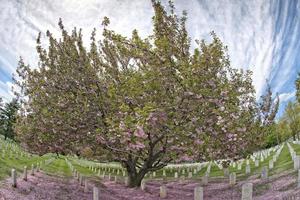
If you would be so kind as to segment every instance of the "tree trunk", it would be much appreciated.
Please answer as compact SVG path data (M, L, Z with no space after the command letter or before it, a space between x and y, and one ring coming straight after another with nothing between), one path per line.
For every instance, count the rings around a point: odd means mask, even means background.
M225 168L223 168L224 176L225 177L229 177L229 168L227 167Z
M135 162L130 159L130 161L127 161L126 164L126 169L128 174L129 182L128 186L131 187L140 187L142 181L145 175L149 170L148 168L144 166L144 167L139 169L139 171L136 167L136 162Z
M132 155L129 155L127 160L122 162L123 166L126 168L128 175L129 181L128 186L131 187L140 187L141 183L141 182L146 174L150 171L156 171L163 168L169 161L161 163L160 163L162 158L165 154L166 151L164 147L161 151L153 152L154 147L157 143L163 139L163 137L160 137L162 138L156 140L156 142L152 142L150 146L148 158L144 160L140 164L138 161L139 157L132 157Z
M129 179L129 185L127 186L132 187L140 187L141 183L141 182L143 179L145 175L145 173L142 173L140 172L135 174L131 173L133 174L128 173Z

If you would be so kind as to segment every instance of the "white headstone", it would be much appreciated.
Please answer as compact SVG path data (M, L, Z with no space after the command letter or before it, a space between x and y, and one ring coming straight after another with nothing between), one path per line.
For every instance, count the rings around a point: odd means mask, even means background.
M276 156L273 156L273 162L276 162L277 158Z
M11 173L12 181L12 185L13 187L17 187L17 181L16 170L14 169L12 169Z
M231 174L230 172L229 181L230 186L231 185L235 185L236 183L236 174L237 173L233 172Z
M26 181L27 181L27 166L24 166L24 172L23 177L24 175L23 180Z
M197 169L196 168L193 170L193 174L196 174L197 173Z
M31 170L31 175L34 176L34 165L32 163Z
M238 170L241 170L242 168L242 163L238 163Z
M80 186L83 186L84 182L83 184L83 176L81 174L80 177L79 182Z
M88 191L88 182L86 178L85 177L84 184L84 192L87 193Z
M206 174L202 177L202 181L203 185L207 185L208 183L208 178L209 178L207 174Z
M242 190L242 200L252 200L252 196L253 184L251 183L245 183L244 185L243 183Z
M300 168L300 156L295 156L294 161L294 168L295 170L299 170Z
M255 167L259 167L259 160L257 158L255 161Z
M223 168L224 176L227 177L229 176L229 168L227 167L228 168Z
M297 182L297 187L300 188L300 170L298 170L298 182L297 180L298 184Z
M129 178L127 177L125 177L125 186L129 186Z
M194 200L203 200L203 187L198 186L200 187L195 187L194 190Z
M250 165L246 165L245 172L246 174L250 174L251 172L251 170Z
M39 169L39 167L40 169L39 164L35 165L37 166L37 172L41 171Z
M261 175L261 179L265 180L268 179L268 170L266 166L265 165L262 169Z
M174 174L174 178L178 178L178 172L175 172Z
M93 200L100 200L99 195L99 189L98 188L94 186L93 189Z
M141 182L141 190L143 190L143 192L146 188L146 183L143 179Z
M185 178L186 177L182 175L181 177L180 175L179 183L184 183Z
M160 197L162 198L166 198L167 196L167 191L166 186L161 186L160 189Z
M269 169L273 169L274 165L273 160L269 160Z

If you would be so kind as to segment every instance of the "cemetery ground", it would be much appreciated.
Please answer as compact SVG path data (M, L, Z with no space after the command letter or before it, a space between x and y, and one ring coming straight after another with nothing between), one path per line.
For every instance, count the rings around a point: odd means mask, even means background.
M151 200L162 199L176 199L180 200L199 199L252 199L250 198L263 200L268 199L294 199L300 197L300 191L298 173L300 158L296 155L300 153L300 144L291 142L283 144L279 146L253 154L249 160L245 160L234 163L229 167L229 174L224 172L221 166L214 162L205 163L174 165L170 165L163 169L148 175L143 182L141 188L130 188L126 187L126 172L116 163L98 163L86 160L82 160L74 157L60 156L49 154L43 156L31 155L25 152L16 145L2 140L0 154L0 200L11 200L56 199L60 200L67 199L81 200L86 199L100 199L115 200L119 199L130 200L147 199ZM12 175L12 169L16 169L16 187L13 187L14 181ZM24 166L27 166L27 181L24 180ZM252 189L244 188L247 183L252 183ZM267 169L267 174L262 175L262 168ZM94 196L96 192L99 196Z

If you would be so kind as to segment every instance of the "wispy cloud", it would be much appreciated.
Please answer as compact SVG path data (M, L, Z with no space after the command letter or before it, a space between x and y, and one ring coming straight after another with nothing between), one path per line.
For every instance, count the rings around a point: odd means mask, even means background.
M295 91L292 92L279 94L281 95L279 95L280 102L287 102L293 98L294 96L295 98Z
M11 91L12 85L12 83L10 82L4 82L0 81L0 92L1 96L0 97L6 102L10 101L13 97L13 92Z
M248 1L228 0L224 1L214 0L191 0L187 1L173 0L179 12L188 10L188 19L187 26L192 39L210 39L209 34L213 29L221 39L228 47L232 66L238 68L249 69L253 71L253 81L258 97L263 93L266 83L266 79L268 79L275 93L288 93L294 90L294 82L300 61L297 55L300 50L300 43L298 39L300 35L300 2L279 0L267 1L256 0ZM10 76L16 67L19 56L23 56L28 63L35 67L37 62L35 50L35 39L39 31L45 32L48 28L55 36L59 36L59 31L56 25L59 17L63 19L65 27L69 30L75 26L83 28L84 42L88 45L91 31L94 27L101 29L100 25L104 15L111 18L111 28L125 35L129 36L134 28L137 28L143 37L152 32L151 19L153 12L150 1L130 0L88 0L84 1L66 0L46 0L34 1L0 0L0 80L5 83L11 79L3 76ZM0 96L8 95L7 86L0 84ZM161 1L166 5L168 1Z
M249 69L253 71L253 83L256 89L258 98L260 96L264 88L266 82L265 81L269 76L272 65L272 50L274 46L272 37L274 26L271 10L271 4L267 1L262 1L258 0L254 1L234 1L202 0L200 1L194 1L197 3L178 1L180 7L189 11L189 29L193 37L208 38L209 31L213 30L218 34L224 43L228 46L231 59L232 66L238 68Z

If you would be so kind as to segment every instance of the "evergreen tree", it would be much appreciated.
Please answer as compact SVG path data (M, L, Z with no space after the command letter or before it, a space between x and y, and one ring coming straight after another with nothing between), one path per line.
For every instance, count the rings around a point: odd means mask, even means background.
M17 113L19 109L19 104L17 99L13 99L9 102L4 104L4 106L0 107L0 118L1 134L4 135L5 140L8 138L14 140L15 140L15 136L14 125L16 121Z
M260 135L260 139L257 141L261 141L261 147L266 147L266 142L268 137L272 136L275 133L277 133L276 140L277 138L277 144L279 144L279 136L275 129L276 125L275 122L275 118L278 111L280 100L279 102L279 97L277 93L273 99L273 94L270 86L267 82L267 86L265 94L262 95L257 107L257 114L258 118L257 123L257 135Z

